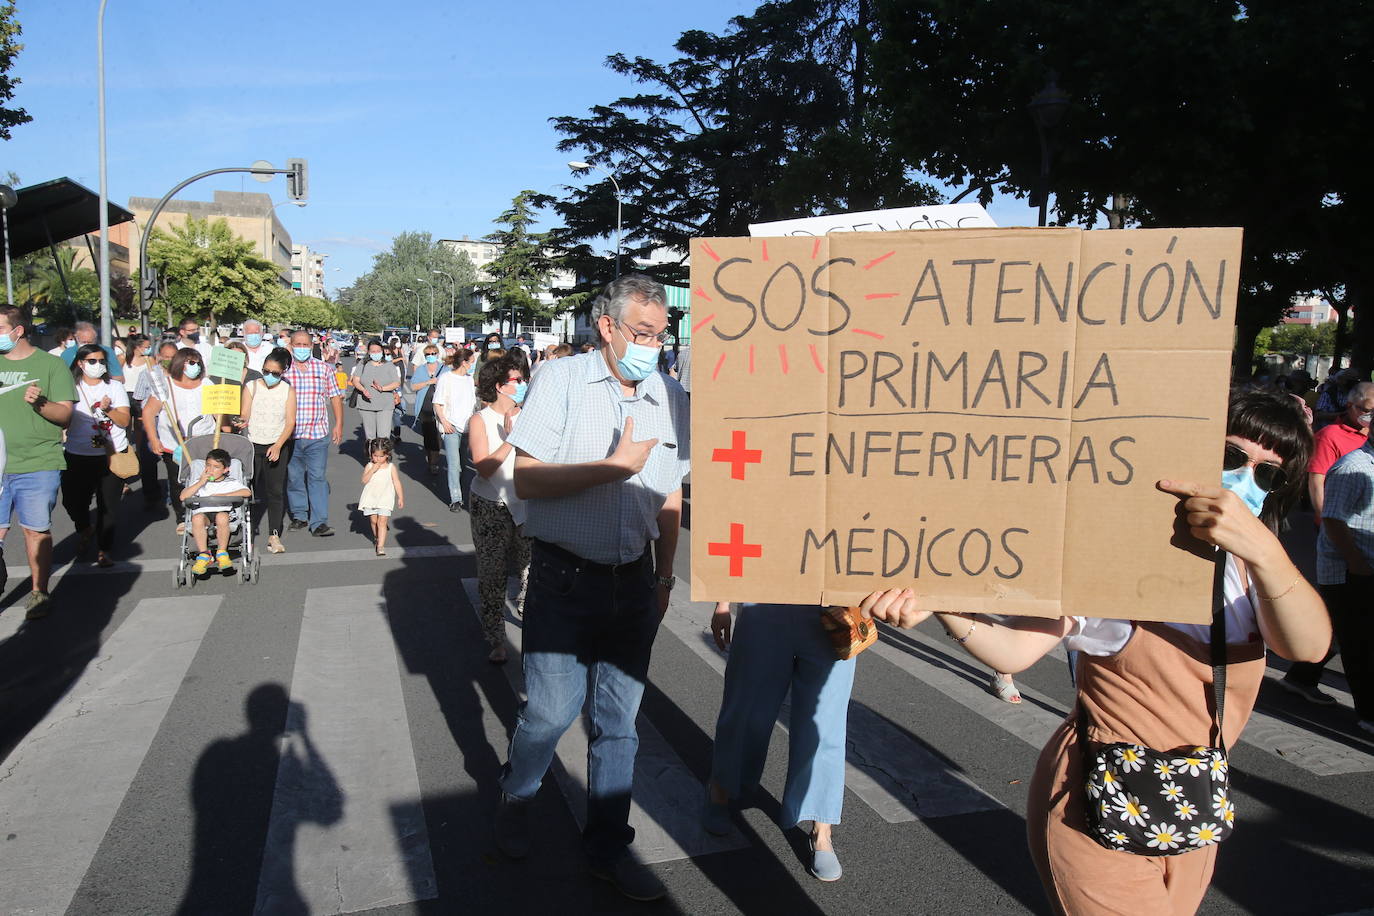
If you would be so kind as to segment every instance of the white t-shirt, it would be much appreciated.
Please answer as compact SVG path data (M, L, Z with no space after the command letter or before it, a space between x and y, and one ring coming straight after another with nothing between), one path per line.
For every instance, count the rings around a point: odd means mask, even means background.
M435 388L433 403L444 408L444 416L460 432L465 431L468 419L477 408L475 385L470 375L453 371L441 375Z
M256 348L246 347L247 351L247 357L246 362L247 368L261 372L263 363L266 357L276 348L273 342L264 339L263 343Z
M92 456L109 454L109 449L105 445L95 446L92 438L98 434L103 438L108 434L96 427L96 422L110 419L104 411L94 406L108 395L111 400L111 408L127 408L129 404L128 394L122 383L115 381L102 381L95 385L88 385L81 379L76 384L77 398L74 404L72 418L67 430L65 450L71 454ZM128 443L126 431L114 423L108 433L115 451L125 451Z
M212 433L215 427L214 416L202 416L199 423L193 423L197 417L201 416L201 385L187 390L169 379L167 385L180 426L184 437ZM157 430L159 439L165 448L174 448L179 441L173 431L170 407L164 403L157 417Z
M1065 649L1096 656L1107 656L1115 654L1125 647L1133 631L1133 624L1130 620L1088 617L1074 617L1074 627L1064 639ZM1228 644L1246 644L1261 639L1252 596L1242 585L1234 557L1228 555L1225 568L1223 594L1225 605L1226 638ZM1211 641L1211 624L1169 623L1165 624L1206 645Z

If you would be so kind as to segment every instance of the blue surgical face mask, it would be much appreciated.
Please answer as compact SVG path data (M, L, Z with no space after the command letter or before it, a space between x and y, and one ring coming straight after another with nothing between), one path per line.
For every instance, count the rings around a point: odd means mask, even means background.
M425 362L428 364L434 364L438 362L438 356L433 354L425 354Z
M260 346L264 336L260 333L250 333L245 335L245 344L250 348L256 348Z
M380 362L384 355L380 352L369 352L369 358L374 362Z
M1222 471L1222 486L1239 496L1254 515L1259 517L1263 509L1265 500L1269 494L1260 487L1255 480L1252 466L1247 465L1233 470Z
M198 363L188 363L184 365L183 373L185 377L192 379L199 378L202 372L202 366Z
M281 380L281 376L276 373L264 372L262 378L265 384L269 387L275 387Z
M292 353L295 359L299 361L306 361L311 358L312 350L309 346L305 347L292 347Z
M528 389L528 382L521 381L516 383L516 389L512 397L513 400L516 405L521 405L525 399Z
M141 356L147 357L151 355L153 351L151 344L141 350Z
M279 346L284 348L288 346L289 340L287 337L278 337L277 342Z
M15 345L15 341L10 334L0 334L0 353L9 352Z
M64 345L64 349L70 349L78 345L77 344L74 338L67 340Z
M627 343L625 354L617 359L617 367L621 376L628 381L638 381L646 379L657 369L660 352L658 348L638 344L625 337L617 321L617 331Z

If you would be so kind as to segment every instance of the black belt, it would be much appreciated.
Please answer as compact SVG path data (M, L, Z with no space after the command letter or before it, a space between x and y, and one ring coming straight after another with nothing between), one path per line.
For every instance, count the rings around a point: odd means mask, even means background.
M579 569L599 573L615 574L633 569L640 566L649 558L650 553L647 543L641 556L635 560L621 564L605 564L588 560L556 544L535 538L534 543L542 549L570 563L577 565Z

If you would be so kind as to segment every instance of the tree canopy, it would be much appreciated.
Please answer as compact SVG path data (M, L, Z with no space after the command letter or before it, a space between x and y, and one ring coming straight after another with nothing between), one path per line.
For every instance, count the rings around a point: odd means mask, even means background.
M225 219L209 220L188 216L184 223L171 225L170 231L155 227L148 245L148 263L157 270L166 286L167 319L169 326L174 320L174 312L181 315L208 316L208 323L234 322L260 314L282 288L277 265L256 255L254 243L234 235Z
M0 139L10 140L12 127L32 121L31 117L23 107L11 107L16 88L22 81L18 78L7 75L24 46L17 40L23 31L17 19L16 8L13 0L0 4Z
M426 282L434 286L434 324L445 323L452 303L460 325L482 319L472 304L477 272L468 256L436 241L429 232L407 231L395 236L390 250L375 255L371 270L359 277L341 303L341 323L357 330L376 331L385 326L412 327L417 324L429 327L430 297ZM432 271L442 271L455 278L452 284L444 274Z
M867 59L869 0L774 0L761 4L752 15L735 17L723 32L687 31L675 45L680 57L668 63L613 53L606 65L644 87L644 91L593 107L586 116L557 116L552 123L564 137L557 147L615 175L621 187L626 254L643 258L659 247L680 253L679 260L649 269L662 281L685 282L688 240L696 235L743 235L749 223L840 210L927 203L935 199L931 188L915 180L892 144L874 141ZM567 225L552 235L581 279L579 293L611 280L615 259L596 255L591 243L616 236L616 194L610 179L570 188L555 208Z
M511 323L510 333L515 334L516 323L527 318L552 319L559 308L546 306L539 298L540 292L546 290L555 264L548 248L550 243L549 234L531 231L537 217L536 210L552 202L552 197L524 189L516 195L510 207L493 221L501 228L485 237L499 250L497 257L483 267L490 280L479 284L479 288L496 314L499 322L509 318Z

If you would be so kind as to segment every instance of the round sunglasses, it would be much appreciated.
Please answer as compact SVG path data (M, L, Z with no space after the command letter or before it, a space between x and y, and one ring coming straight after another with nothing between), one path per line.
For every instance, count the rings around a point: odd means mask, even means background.
M1271 493L1283 487L1287 481L1287 475L1281 467L1275 464L1255 462L1253 474L1256 484L1267 493ZM1225 447L1223 465L1224 471L1234 471L1252 463L1250 456L1238 446L1228 443Z

